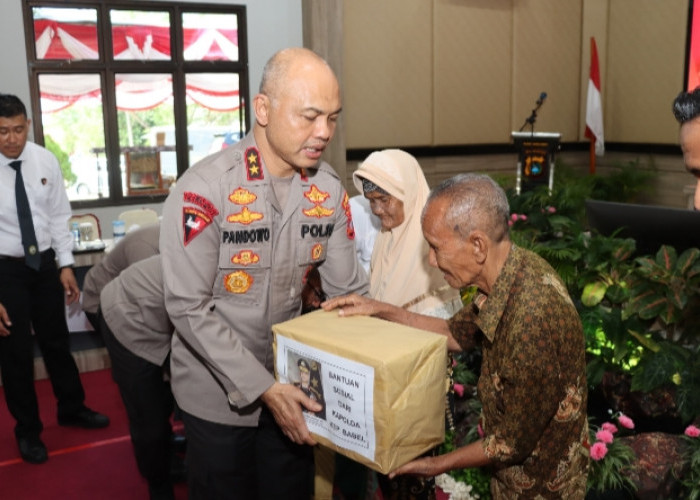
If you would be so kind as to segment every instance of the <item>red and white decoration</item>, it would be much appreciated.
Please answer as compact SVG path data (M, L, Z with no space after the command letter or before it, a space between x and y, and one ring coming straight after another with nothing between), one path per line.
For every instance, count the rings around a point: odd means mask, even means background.
M95 60L99 58L97 30L95 24L70 23L47 20L36 20L34 24L37 59ZM111 28L114 60L171 60L170 28L160 26L116 25ZM118 108L124 110L141 110L154 108L172 96L172 82L169 74L118 74L115 84L117 95ZM234 111L240 107L238 74L229 73L191 73L187 75L186 88L187 96L202 106L217 111ZM42 113L53 112L67 108L79 100L100 97L99 78L88 78L83 74L42 74L40 78ZM201 29L183 29L185 60L238 60L237 29L205 28Z

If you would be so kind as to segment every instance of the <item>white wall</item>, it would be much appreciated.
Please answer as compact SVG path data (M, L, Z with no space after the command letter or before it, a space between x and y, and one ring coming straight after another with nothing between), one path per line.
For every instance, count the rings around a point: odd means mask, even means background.
M303 45L301 0L190 0L189 3L207 3L227 5L246 5L249 67L249 87L252 96L257 92L264 64L271 55L281 48ZM23 26L22 3L16 0L11 1L3 0L0 18L0 46L4 48L0 63L0 92L14 94L24 101L31 116L29 83ZM138 204L131 206L109 207L89 210L100 218L103 236L111 238L111 221L115 219L121 211L142 206ZM148 208L153 208L160 213L161 205L148 204Z

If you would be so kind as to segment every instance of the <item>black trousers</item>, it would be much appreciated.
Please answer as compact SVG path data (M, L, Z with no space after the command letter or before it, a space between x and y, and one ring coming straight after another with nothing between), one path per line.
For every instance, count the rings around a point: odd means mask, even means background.
M132 444L138 468L142 476L154 487L162 487L171 482L170 473L171 460L173 455L173 432L170 420L174 405L169 383L165 381L163 367L150 362L134 354L118 341L100 313L97 314L101 333L110 356L113 379L117 384L127 413Z
M70 350L69 335L65 314L64 290L61 284L53 250L43 252L40 270L36 271L26 266L22 260L0 258L0 301L6 309L12 323L10 336L0 337L0 368L8 409L16 421L15 437L38 437L43 428L39 415L37 398L34 385L34 364L32 327L43 357L57 403L58 416L67 416L83 408L85 396L77 367Z
M183 418L187 440L187 451L186 460L188 475L188 492L190 500L256 500L282 499L289 500L309 500L313 494L313 448L305 445L296 445L284 435L269 412L264 408L258 427L236 427L205 421L183 411Z

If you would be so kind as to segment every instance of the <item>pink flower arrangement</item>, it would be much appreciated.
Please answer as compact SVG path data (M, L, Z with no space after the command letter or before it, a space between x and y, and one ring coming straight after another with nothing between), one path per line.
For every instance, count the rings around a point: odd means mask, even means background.
M516 222L519 220L526 221L528 219L527 215L523 214L518 214L514 213L510 215L510 220L508 221L508 225L511 226Z
M608 431L613 434L614 434L618 431L617 427L613 424L609 422L606 422L602 424L601 429L604 430Z
M463 397L464 393L464 386L463 384L455 383L453 385L454 391L459 397Z
M608 444L613 442L613 433L608 430L602 429L595 434L596 439L601 442L604 443Z
M690 425L685 429L684 434L687 436L693 438L697 438L700 434L700 428L694 425Z
M628 429L634 429L635 426L633 420L625 415L621 413L620 413L618 417L618 422L624 427Z
M598 441L591 446L590 451L590 455L592 459L598 461L603 459L607 453L608 449L605 443Z

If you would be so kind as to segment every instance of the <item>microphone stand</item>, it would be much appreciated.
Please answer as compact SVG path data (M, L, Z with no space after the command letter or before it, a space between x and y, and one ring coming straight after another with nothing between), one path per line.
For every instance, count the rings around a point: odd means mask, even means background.
M532 110L531 114L525 121L519 130L521 133L525 127L529 124L531 128L531 132L534 133L534 124L536 120L537 116L537 112L542 105L547 95L543 93L536 102L536 107Z

